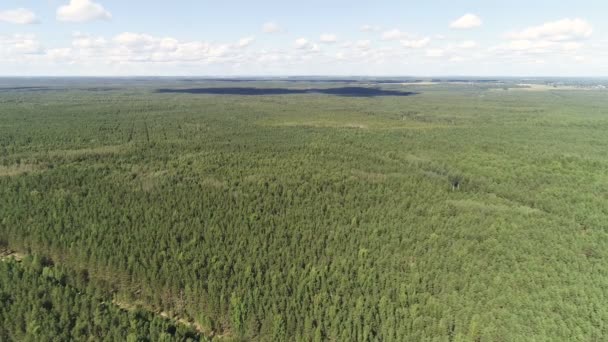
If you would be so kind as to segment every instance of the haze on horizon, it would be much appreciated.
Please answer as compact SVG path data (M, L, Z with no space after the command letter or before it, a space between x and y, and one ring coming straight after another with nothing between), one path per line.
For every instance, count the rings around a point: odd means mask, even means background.
M608 67L604 62L608 57L608 25L605 20L608 4L600 1L512 1L508 3L492 4L486 1L431 1L424 4L411 1L384 1L380 4L366 1L310 1L298 4L275 1L218 3L210 1L178 0L171 2L100 0L6 0L0 6L0 76L122 76L237 75L241 76L314 75L428 76L434 75L503 76L607 76Z

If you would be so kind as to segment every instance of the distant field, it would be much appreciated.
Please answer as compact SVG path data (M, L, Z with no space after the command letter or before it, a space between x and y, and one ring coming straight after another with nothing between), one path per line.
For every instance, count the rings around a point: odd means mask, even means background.
M76 79L72 80L0 80L0 248L18 252L24 261L2 260L0 286L0 339L43 340L60 332L65 340L98 334L100 327L117 326L112 336L137 340L150 334L166 340L363 341L603 341L608 334L608 262L608 90L581 91L570 85L533 84L520 81L432 82L428 80L283 80ZM61 307L76 301L89 309L61 314ZM61 333L60 320L72 322L73 330Z

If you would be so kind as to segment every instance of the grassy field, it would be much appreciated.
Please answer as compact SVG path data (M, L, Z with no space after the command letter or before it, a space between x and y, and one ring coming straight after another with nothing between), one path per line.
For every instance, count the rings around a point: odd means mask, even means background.
M41 81L0 81L0 244L20 253L44 257L65 269L68 284L103 297L190 322L209 338L219 340L308 341L602 341L608 334L608 263L608 92L604 90L547 87L533 91L516 83L506 92L503 84L479 83L382 84L380 91L360 84L270 81L256 82L141 80L85 80ZM0 318L7 326L16 311L26 316L34 306L10 300L13 289L0 287L0 299L21 306L0 311ZM52 339L52 333L22 328L3 333L40 340ZM138 335L151 330L122 328L114 336ZM163 338L184 339L184 334L165 334ZM245 95L242 88L259 89Z

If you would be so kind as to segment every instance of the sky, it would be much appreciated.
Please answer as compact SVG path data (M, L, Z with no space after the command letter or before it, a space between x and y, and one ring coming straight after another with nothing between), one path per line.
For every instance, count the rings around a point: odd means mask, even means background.
M0 0L0 76L236 76L325 75L416 76L452 75L457 76L608 76L608 1L602 0L513 0L509 1L479 0L417 0L318 0L296 1L260 0L256 1L158 0Z

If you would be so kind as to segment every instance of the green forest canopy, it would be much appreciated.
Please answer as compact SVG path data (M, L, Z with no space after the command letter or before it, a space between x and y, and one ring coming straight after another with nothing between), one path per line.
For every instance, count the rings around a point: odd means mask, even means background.
M607 285L608 173L608 98L603 91L577 90L528 91L485 85L387 86L391 90L416 92L410 96L339 96L315 93L258 96L163 93L154 90L167 84L100 88L93 83L87 87L17 89L0 92L0 240L6 247L60 264L70 286L51 280L42 267L2 262L0 334L14 338L77 338L82 331L133 338L201 339L197 332L168 329L171 322L152 315L161 311L188 320L214 339L281 341L333 340L338 341L600 341L608 334ZM100 302L129 302L149 310L136 313L104 305L103 320L85 319L99 314ZM105 319L119 322L115 331L108 328ZM56 314L41 315L49 303ZM74 291L85 291L83 297L75 297ZM80 312L75 306L91 308Z

